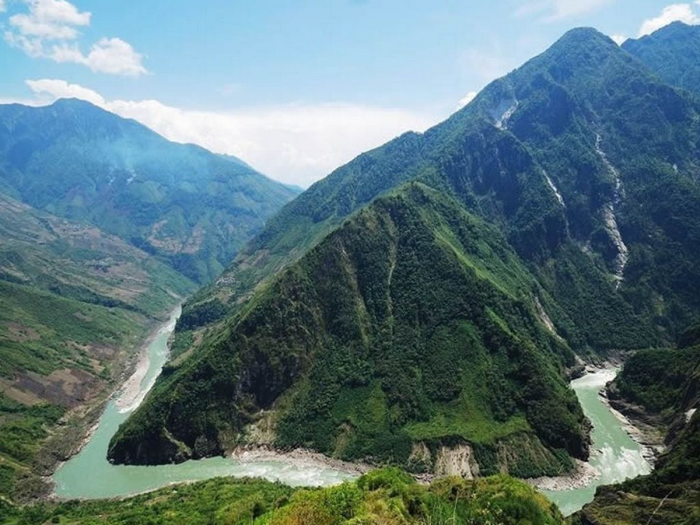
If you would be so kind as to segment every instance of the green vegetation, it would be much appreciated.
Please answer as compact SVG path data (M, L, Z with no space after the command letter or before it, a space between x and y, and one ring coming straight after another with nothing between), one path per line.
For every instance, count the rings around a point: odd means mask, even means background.
M275 444L281 447L308 447L345 459L408 464L414 445L423 442L434 449L467 443L495 459L483 467L494 473L511 466L523 475L557 474L572 466L567 454L585 458L587 447L583 416L560 371L575 360L569 348L545 329L535 311L532 297L543 292L498 231L465 211L456 202L416 182L372 203L285 271L233 320L226 335L186 360L172 363L155 389L136 414L114 435L109 456L118 462L148 463L197 457L220 452L246 438L246 426L257 422L260 409L274 410ZM547 460L527 460L539 456Z
M181 485L123 500L49 504L17 510L9 509L4 523L17 525L40 523L116 524L121 523L184 524L299 525L303 524L328 525L381 523L387 525L438 525L454 523L513 525L527 523L542 525L564 524L563 519L555 506L527 485L505 476L499 476L472 481L453 478L439 480L428 486L419 485L408 475L398 470L386 469L369 473L355 482L324 489L293 489L282 485L251 479L245 480L215 479L190 485Z
M642 405L649 411L665 415L667 420L671 420L688 400L684 399L684 394L694 376L700 372L700 345L688 348L676 350L665 349L638 351L626 361L624 369L615 382L617 394L625 399Z
M681 22L675 22L662 28L650 35L645 36L637 40L631 39L624 42L622 48L635 56L654 71L665 81L672 85L684 88L696 94L700 94L700 49L700 31L697 27L687 25Z
M261 228L267 218L298 192L265 177L235 158L217 155L195 146L172 143L135 121L124 119L80 100L60 100L48 107L38 108L15 105L0 105L0 191L41 210L79 222L92 224L166 261L180 273L199 283L207 282L219 274L245 242Z
M0 496L22 499L43 491L39 478L76 443L78 422L71 415L66 422L61 417L75 407L88 407L99 402L124 368L126 360L141 343L154 322L164 317L194 286L192 282L144 252L93 227L75 223L30 208L0 194L0 410Z

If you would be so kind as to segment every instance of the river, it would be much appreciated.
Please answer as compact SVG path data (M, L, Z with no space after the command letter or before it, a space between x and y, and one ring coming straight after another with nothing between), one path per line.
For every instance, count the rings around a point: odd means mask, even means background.
M588 485L582 488L557 491L543 491L549 499L556 503L564 515L571 515L593 499L597 486L615 483L640 475L647 474L651 471L651 466L643 456L641 447L629 435L621 422L611 411L607 404L603 402L599 394L608 382L614 379L618 371L612 367L595 371L571 382L584 412L593 425L592 436L592 451L589 463L599 472L600 476Z
M179 310L173 313L169 321L152 337L133 375L126 383L138 382L136 389L124 388L117 398L109 401L95 431L81 451L58 468L53 477L55 484L55 494L61 498L106 498L139 493L177 482L194 481L223 476L249 477L260 477L294 486L326 486L340 483L357 476L320 465L307 465L297 462L291 464L279 461L244 461L218 457L186 462L174 465L146 466L134 466L112 465L106 458L109 442L119 426L139 404L155 381L168 357L168 340L175 326L175 322L179 314Z
M168 357L168 341L180 311L176 311L170 319L150 340L134 373L118 396L109 401L95 431L80 452L58 468L54 474L55 494L61 498L104 498L135 494L179 482L200 480L222 476L244 476L259 477L295 486L325 486L337 484L357 476L319 464L307 464L303 462L267 461L256 460L248 461L219 457L190 461L175 465L145 466L119 466L110 464L106 459L109 442L119 426L140 403L154 383ZM617 370L607 369L592 373L571 382L585 413L593 423L593 451L590 463L602 473L597 480L584 488L544 493L568 515L592 500L597 485L611 483L649 472L650 466L642 456L640 447L626 433L621 423L601 400L598 394L607 382L614 378Z

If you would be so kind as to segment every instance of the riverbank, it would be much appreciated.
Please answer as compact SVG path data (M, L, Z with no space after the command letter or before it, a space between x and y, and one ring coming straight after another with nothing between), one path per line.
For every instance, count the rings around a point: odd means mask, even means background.
M608 386L601 394L603 401L622 424L627 433L640 445L644 458L654 465L658 456L665 451L663 425L659 418L649 414L641 407L615 397L612 385Z
M606 400L605 390L607 386L616 376L619 370L617 366L609 366L599 367L589 366L585 375L570 382L584 411L592 424L592 448L589 461L578 467L573 475L554 478L531 480L532 484L544 492L547 497L559 506L564 515L570 515L592 501L598 486L617 483L636 476L647 474L651 471L651 464L644 456L647 451L633 438L639 434L629 432L632 424L622 418L621 414L615 414Z
M90 385L91 390L82 389L83 394L79 404L74 404L55 422L44 426L46 437L34 444L37 450L30 459L25 469L16 477L12 491L12 500L21 503L31 503L50 499L54 489L52 476L61 465L79 453L95 432L99 420L114 393L132 373L143 351L144 344L159 327L163 321L134 316L135 323L129 337L130 342L112 350L112 354L108 363L110 373L101 373Z
M263 462L279 462L289 464L301 468L308 468L331 469L341 471L351 476L358 477L372 470L380 467L366 463L354 463L332 458L317 452L306 449L296 449L286 452L278 451L272 448L266 447L257 447L255 448L247 448L235 450L230 456L233 459L242 463Z

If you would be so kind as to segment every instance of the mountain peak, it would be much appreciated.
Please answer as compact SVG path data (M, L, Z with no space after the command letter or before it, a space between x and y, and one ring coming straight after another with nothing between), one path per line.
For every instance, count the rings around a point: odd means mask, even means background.
M106 111L98 106L86 100L78 98L59 98L49 106L56 109L74 109L72 110L80 109L82 110L93 109L95 110Z

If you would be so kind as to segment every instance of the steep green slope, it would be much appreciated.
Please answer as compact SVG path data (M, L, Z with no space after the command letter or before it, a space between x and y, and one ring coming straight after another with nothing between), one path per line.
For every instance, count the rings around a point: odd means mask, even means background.
M541 495L525 484L501 475L476 481L466 481L453 478L436 481L429 486L418 485L411 477L397 470L381 470L367 474L355 482L324 489L297 489L253 479L244 480L216 479L189 485L165 488L155 492L123 500L51 504L18 510L4 507L0 500L0 515L5 510L3 524L50 523L109 524L132 523L167 524L290 525L299 524L332 525L371 523L390 525L404 525L466 523L481 525L496 523L507 525L530 523L541 525L563 524L564 520L556 508Z
M700 27L687 25L681 22L674 22L649 35L636 40L630 39L623 44L622 48L636 57L653 70L665 81L672 85L680 87L700 96Z
M569 456L587 457L586 425L576 399L563 380L562 369L574 363L572 352L548 327L537 307L551 302L497 230L463 210L455 200L419 184L412 184L372 203L285 271L233 319L225 332L208 342L207 350L170 367L137 413L117 432L110 446L109 457L119 463L163 462L217 454L242 443L311 448L343 459L387 461L432 471L457 448L473 455L470 469L486 474L503 470L523 476L558 473L571 467Z
M174 268L196 281L205 282L218 275L244 243L261 228L267 218L295 195L294 191L261 175L237 159L216 155L196 146L171 143L135 121L124 119L79 100L60 100L50 106L37 108L15 105L0 106L0 191L39 209L67 218L93 224L167 260Z
M65 447L74 447L76 436L53 442L40 461L37 456L49 436L71 431L72 421L103 396L123 370L127 358L137 347L156 318L161 318L195 288L194 284L168 266L116 237L108 235L93 227L79 224L38 211L0 194L0 496L12 494L19 496L38 490L36 474L44 474L43 467L65 453ZM70 415L60 427L56 425L64 414Z
M186 305L180 332L218 321L245 303L257 284L299 257L341 223L344 218L379 195L408 180L418 180L455 196L467 209L499 227L542 284L576 324L565 327L568 342L579 351L645 347L657 343L674 341L679 329L700 312L697 214L700 210L700 193L695 175L698 167L698 104L692 97L667 85L641 63L603 35L587 28L571 31L545 53L487 87L472 103L443 123L422 134L408 133L340 168L282 209L244 250L217 282L201 291Z
M187 304L179 327L178 356L141 410L115 435L110 456L120 462L168 461L219 453L247 440L287 447L308 446L339 457L384 459L428 469L437 467L442 449L464 444L484 472L501 466L521 475L555 471L569 461L567 454L582 458L584 428L576 401L564 387L564 366L573 364L571 350L581 354L670 345L689 322L700 314L700 189L697 184L700 104L687 92L673 88L610 39L591 29L571 30L550 49L486 88L471 104L425 134L407 134L352 161L309 189L275 216L222 277ZM381 208L401 202L395 214L422 220L382 220ZM462 224L473 224L469 231L490 250L477 250L464 239ZM545 404L534 392L547 392L553 404ZM403 183L408 189L384 200ZM513 459L497 450L519 450ZM426 238L426 248L407 249ZM417 199L412 184L426 197Z
M640 404L652 413L659 413L670 426L667 438L669 449L658 461L652 474L617 485L599 488L594 501L588 505L575 517L574 522L586 525L615 525L645 523L656 525L668 524L693 525L700 522L700 413L695 412L700 405L700 346L697 337L692 346L678 350L642 351L633 356L626 364L618 380L617 391L625 400Z

